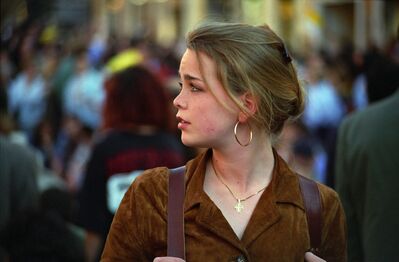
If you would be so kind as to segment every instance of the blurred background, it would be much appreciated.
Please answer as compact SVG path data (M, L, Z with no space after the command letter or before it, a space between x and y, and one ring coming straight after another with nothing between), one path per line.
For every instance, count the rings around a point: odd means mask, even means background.
M300 79L308 94L305 112L299 120L287 124L275 145L280 154L299 172L334 188L334 161L337 131L342 119L352 112L362 110L370 104L393 93L398 86L399 42L399 2L378 0L351 1L347 0L1 0L0 101L0 189L4 194L1 204L0 228L3 232L2 242L8 254L31 254L32 250L47 250L46 257L63 254L59 261L95 261L110 223L105 219L101 230L93 227L86 221L95 221L96 217L81 218L79 208L91 203L81 199L86 193L94 195L91 201L96 201L96 189L86 182L88 174L87 164L93 157L93 152L98 140L111 127L104 125L104 105L107 100L106 83L110 77L138 64L147 69L159 82L166 91L169 105L178 91L177 76L180 57L185 49L183 36L203 19L261 24L266 23L285 40L296 65ZM175 163L182 164L196 155L198 149L189 149L177 142L179 154ZM111 220L114 211L106 207L106 186L109 173L101 185L105 212ZM40 238L43 232L57 232L60 244L46 249L54 234ZM169 120L166 131L178 139L175 120ZM34 217L35 225L42 224L43 229L35 231L29 227L28 217ZM18 182L12 182L11 177L18 177L12 163L23 170ZM64 243L74 243L66 253ZM164 115L168 119L174 113L172 107L170 113ZM20 217L10 224L10 217ZM10 143L22 148L7 147ZM122 173L135 171L126 169Z
M9 41L22 28L37 26L42 31L41 42L60 43L72 37L77 38L85 36L87 40L95 40L106 43L110 37L129 38L134 35L143 34L164 47L170 47L183 38L186 32L202 19L212 17L232 21L239 21L254 24L267 23L291 45L292 49L298 52L303 52L310 46L314 48L323 47L333 52L337 50L342 43L351 42L360 52L365 50L371 45L375 45L383 49L396 35L398 21L398 1L369 0L361 1L339 0L82 0L17 0L13 1L3 0L1 4L1 29L3 42ZM80 32L84 35L75 34Z
M186 32L202 19L212 17L233 21L239 21L254 24L267 23L288 42L294 51L304 52L310 45L314 48L324 47L330 51L336 52L340 45L345 42L351 42L358 50L363 51L372 44L384 48L396 35L398 19L398 1L378 1L369 0L361 1L339 0L82 0L17 0L13 1L3 0L1 4L1 19L2 41L9 41L22 25L36 25L42 32L41 42L49 42L58 43L66 41L72 34L75 39L83 38L105 42L111 37L130 38L134 35L145 35L164 47L169 47L180 41Z

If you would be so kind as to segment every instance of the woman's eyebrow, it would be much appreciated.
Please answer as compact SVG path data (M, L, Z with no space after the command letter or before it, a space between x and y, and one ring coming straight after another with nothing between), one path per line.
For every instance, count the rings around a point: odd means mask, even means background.
M195 77L191 75L187 74L184 74L183 77L185 80L190 80L203 81L203 80L197 77ZM180 78L181 76L179 72Z

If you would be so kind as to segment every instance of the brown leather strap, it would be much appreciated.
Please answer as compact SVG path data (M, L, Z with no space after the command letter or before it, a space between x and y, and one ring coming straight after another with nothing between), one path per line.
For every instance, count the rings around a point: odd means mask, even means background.
M169 180L168 203L168 217L167 240L167 255L172 257L176 257L180 258L185 259L185 252L184 229L184 216L183 207L185 192L185 182L184 180L185 166L184 166L173 169L170 170Z
M319 252L319 248L321 244L322 219L322 208L320 194L316 182L300 175L299 176L300 187L304 203L307 219L309 234L310 238L311 250L312 252L317 254Z

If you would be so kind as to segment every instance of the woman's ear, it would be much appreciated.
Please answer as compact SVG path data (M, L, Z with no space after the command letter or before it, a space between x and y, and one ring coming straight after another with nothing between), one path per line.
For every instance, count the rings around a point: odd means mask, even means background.
M257 99L251 94L247 92L246 93L240 96L240 101L241 99L242 105L246 108L246 112L240 112L239 116L239 120L240 122L244 122L250 117L254 115L257 111Z

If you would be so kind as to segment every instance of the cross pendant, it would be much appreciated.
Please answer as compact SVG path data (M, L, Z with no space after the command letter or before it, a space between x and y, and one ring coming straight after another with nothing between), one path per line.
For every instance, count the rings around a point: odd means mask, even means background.
M243 211L244 206L242 204L240 199L238 199L238 201L234 207L238 213L241 213L242 209Z

